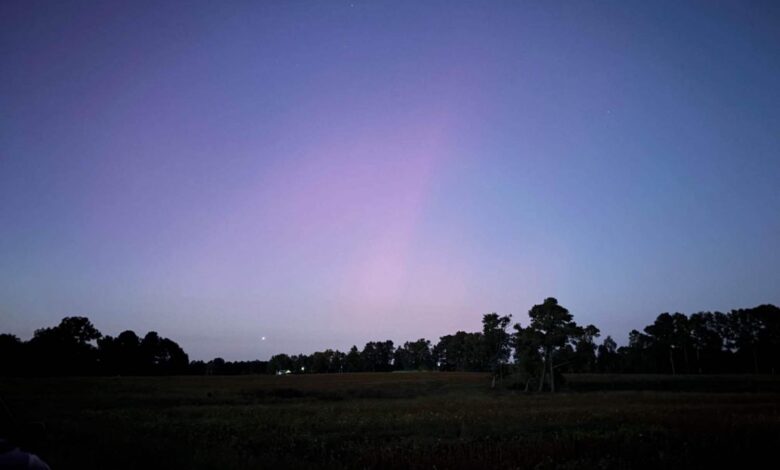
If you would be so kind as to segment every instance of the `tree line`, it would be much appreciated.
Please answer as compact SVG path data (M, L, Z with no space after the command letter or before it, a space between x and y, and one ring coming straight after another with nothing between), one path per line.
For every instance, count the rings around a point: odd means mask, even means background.
M57 326L36 330L30 341L22 342L17 336L0 333L0 375L39 376L100 375L168 375L189 373L190 364L189 357L175 341L159 336L157 332L151 331L141 338L133 331L125 331L114 337L100 333L87 317L66 317Z
M422 338L396 346L391 340L367 342L361 350L355 345L345 352L333 349L306 354L276 354L267 361L229 361L219 358L208 361L192 361L177 343L152 331L141 338L132 331L124 331L116 337L102 335L86 317L65 317L58 326L36 330L32 338L25 342L10 334L0 335L0 375L156 375L179 374L216 375L410 371L428 370L492 372L493 384L511 375L511 383L526 390L554 390L560 386L564 373L577 372L691 374L732 373L773 374L780 370L780 309L772 304L733 310L728 313L712 312L661 314L641 331L630 331L628 345L620 347L609 335L599 343L600 331L595 325L578 326L570 312L552 297L529 309L527 325L516 323L510 327L512 315L483 314L481 332L460 331L440 337L438 343Z

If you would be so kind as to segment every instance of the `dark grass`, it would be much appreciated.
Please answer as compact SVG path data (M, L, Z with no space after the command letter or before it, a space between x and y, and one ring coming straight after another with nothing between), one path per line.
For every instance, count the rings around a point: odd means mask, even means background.
M780 393L780 377L768 375L679 375L641 374L571 374L566 377L566 385L569 390L574 391L640 390L645 391L705 392L711 393L726 392L767 392Z
M567 376L568 391L553 396L489 389L489 378L482 374L454 373L377 374L288 376L22 379L1 379L0 393L21 421L44 421L47 429L42 438L29 444L55 468L253 468L699 468L746 467L774 454L780 443L780 395L775 377Z

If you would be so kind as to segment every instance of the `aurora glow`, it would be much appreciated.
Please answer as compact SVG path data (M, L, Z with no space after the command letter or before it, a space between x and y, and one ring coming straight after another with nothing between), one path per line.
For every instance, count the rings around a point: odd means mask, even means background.
M261 359L278 352L298 353L387 339L401 341L477 329L483 312L513 313L522 322L530 306L555 295L583 323L594 323L620 341L663 311L721 310L780 301L780 16L777 2L463 2L447 1L353 2L1 2L0 20L0 329L27 339L37 327L56 324L65 315L87 315L103 333L156 330L177 340L194 359Z

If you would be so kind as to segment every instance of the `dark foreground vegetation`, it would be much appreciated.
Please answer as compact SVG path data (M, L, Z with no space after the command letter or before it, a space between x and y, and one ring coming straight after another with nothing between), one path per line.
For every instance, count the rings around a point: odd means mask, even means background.
M763 468L774 459L780 440L780 380L771 376L568 375L561 394L537 394L487 386L489 374L454 372L295 374L287 376L14 378L0 380L0 393L19 423L42 422L36 435L16 436L16 440L45 459L53 468L198 468L606 468Z
M392 341L372 341L347 353L331 350L295 355L279 354L266 361L192 361L176 342L151 331L142 337L128 330L115 337L101 334L86 317L67 317L57 326L38 330L28 342L11 335L0 335L0 436L44 458L54 468L635 468L749 468L772 460L780 443L780 335L780 309L770 304L723 313L662 314L642 331L631 331L628 345L619 348L609 336L598 345L599 330L593 325L581 326L555 298L549 298L530 308L528 324L511 323L511 315L484 314L481 332L459 332L441 337L435 345L423 338L396 347Z

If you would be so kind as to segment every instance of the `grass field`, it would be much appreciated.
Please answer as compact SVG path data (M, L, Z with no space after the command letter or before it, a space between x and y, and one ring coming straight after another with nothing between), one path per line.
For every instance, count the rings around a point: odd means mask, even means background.
M19 379L0 379L0 394L19 421L43 421L47 429L29 445L55 469L68 468L314 468L698 468L747 467L775 454L780 445L780 380L772 377L568 376L568 391L554 395L517 393L506 389L490 390L487 375L466 373L369 373L287 376Z

